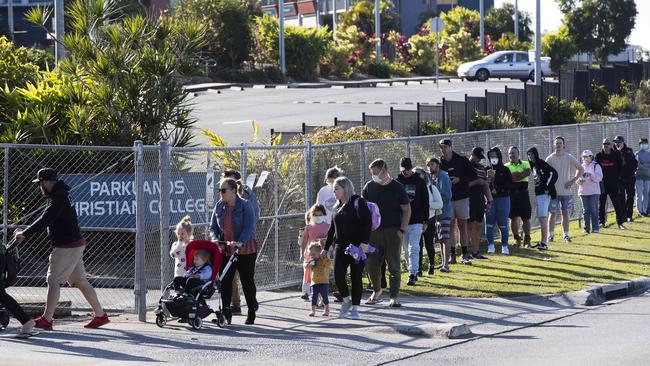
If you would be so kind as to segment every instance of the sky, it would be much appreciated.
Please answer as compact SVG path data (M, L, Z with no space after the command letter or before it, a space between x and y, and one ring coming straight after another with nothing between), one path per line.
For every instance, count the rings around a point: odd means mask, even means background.
M650 16L650 1L646 0L636 0L637 12L636 27L631 34L628 43L641 46L650 50L650 37L647 36L650 34L650 22L641 20L647 20ZM542 33L555 31L560 26L563 16L554 0L541 0L541 25ZM526 11L530 13L532 17L532 27L534 32L535 22L535 0L519 0L518 3L520 11ZM514 4L514 0L495 0L495 6L500 7L504 2L509 2Z

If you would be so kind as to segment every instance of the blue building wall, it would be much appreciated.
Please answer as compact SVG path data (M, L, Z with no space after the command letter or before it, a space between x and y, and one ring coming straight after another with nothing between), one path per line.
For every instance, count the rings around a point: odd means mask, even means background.
M453 0L454 7L459 6L474 10L479 11L480 4L480 0ZM451 5L445 4L437 4L437 10L441 12L445 12L451 9ZM490 8L494 7L494 0L484 0L484 10L487 12ZM447 4L451 1L446 1Z
M46 33L42 28L34 26L26 21L24 18L24 13L27 12L30 7L22 6L15 6L13 10L14 16L14 21L15 37L14 42L16 45L29 47L34 46L42 48L52 44L51 41L46 40ZM8 22L7 7L0 7L0 34L5 35L9 38L8 29Z

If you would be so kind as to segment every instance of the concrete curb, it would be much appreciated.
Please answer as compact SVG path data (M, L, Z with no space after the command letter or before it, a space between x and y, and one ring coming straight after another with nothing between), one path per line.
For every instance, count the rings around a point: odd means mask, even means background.
M638 279L612 284L597 284L585 291L585 295L584 305L591 306L599 305L607 301L626 296L638 291L650 288L650 277L643 277Z
M373 332L382 333L396 333L408 336L415 337L449 339L453 339L470 336L472 333L468 325L455 323L416 325L397 325L372 327L370 330Z

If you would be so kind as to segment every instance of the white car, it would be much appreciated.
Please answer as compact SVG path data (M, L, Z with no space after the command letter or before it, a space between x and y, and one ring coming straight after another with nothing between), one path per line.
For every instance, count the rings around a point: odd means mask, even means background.
M534 56L525 51L500 51L489 55L480 60L466 63L460 65L457 71L458 77L470 81L485 81L492 77L521 79L523 81L534 80L534 69L535 67ZM541 57L542 76L547 76L551 74L550 61L550 57Z

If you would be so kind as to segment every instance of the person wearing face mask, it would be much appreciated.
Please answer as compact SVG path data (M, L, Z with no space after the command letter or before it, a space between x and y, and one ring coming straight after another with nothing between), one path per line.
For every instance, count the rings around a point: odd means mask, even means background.
M636 176L637 206L637 209L640 217L650 217L650 154L648 140L647 138L641 138L639 142L640 150L635 155L638 165Z
M436 216L436 226L438 238L441 246L441 264L440 271L444 273L450 272L449 266L451 257L450 231L452 212L452 205L451 201L452 193L452 184L447 172L440 168L440 161L434 157L428 160L427 165L431 174L432 180L439 192L443 203L442 208ZM433 243L431 246L427 246L427 252L433 253Z
M582 157L584 173L578 181L578 193L582 202L584 219L584 231L587 235L591 232L595 233L599 233L598 214L598 202L600 195L600 185L603 175L601 167L594 160L592 150L583 150Z
M410 202L411 214L407 230L402 241L402 248L409 273L409 278L407 285L412 286L416 284L417 280L417 274L420 270L419 265L420 239L425 225L428 219L429 209L429 200L427 188L425 182L419 175L414 172L412 163L410 158L405 157L401 159L400 166L401 173L396 180L403 185L406 191Z
M486 216L486 236L488 243L488 254L495 254L494 233L494 225L497 224L501 233L501 253L504 255L509 255L509 247L508 243L509 237L508 221L511 205L510 191L512 184L512 175L509 169L503 163L502 154L499 148L494 147L488 151L488 156L490 163L490 169L487 176L489 181L493 200L491 207Z
M635 176L638 163L632 149L628 147L625 143L624 137L619 135L615 137L614 141L615 147L621 156L622 166L619 178L619 199L626 221L631 222L633 221L633 211L635 191Z
M603 179L601 185L601 193L599 201L599 224L602 228L606 225L607 213L607 197L611 201L615 211L617 224L620 229L625 229L624 223L627 221L618 195L618 181L622 166L622 160L620 154L614 149L610 140L605 138L602 143L602 151L596 154L595 160L601 166L603 173Z
M410 201L403 185L389 176L388 167L385 161L381 159L376 159L369 166L372 177L372 181L367 182L362 192L362 197L378 206L381 217L381 224L371 235L370 242L378 251L368 256L367 269L373 288L373 293L366 304L375 304L381 301L382 292L381 283L381 266L385 259L389 272L390 298L389 307L396 308L402 306L397 300L400 287L401 275L401 243L408 229L411 213Z
M333 183L338 177L343 176L343 172L340 168L336 167L328 168L325 174L325 185L319 190L317 194L316 203L322 205L326 208L327 212L326 217L328 223L331 223L333 207L336 205L337 201L334 195L334 188Z

